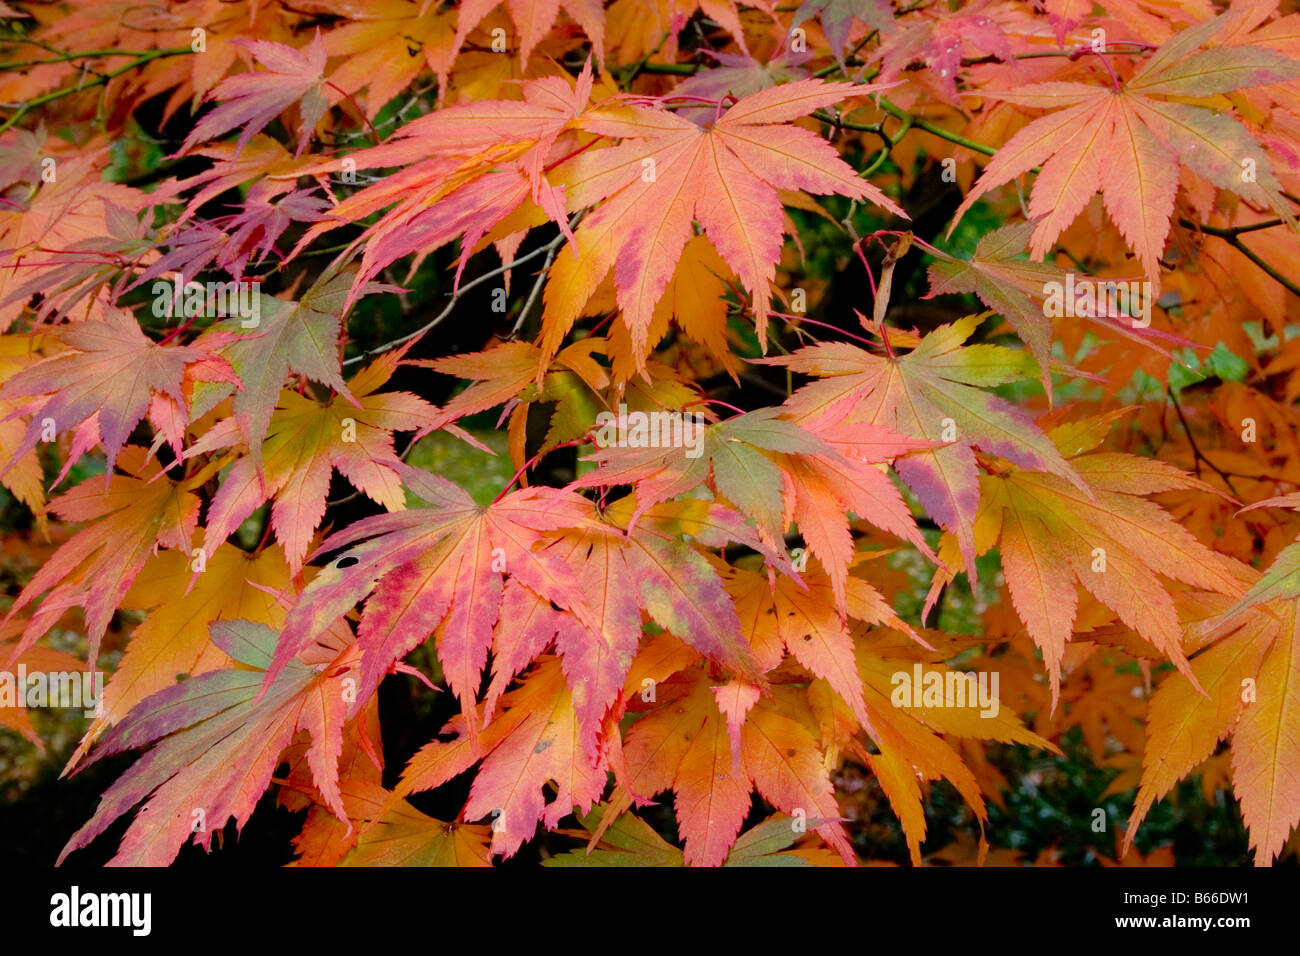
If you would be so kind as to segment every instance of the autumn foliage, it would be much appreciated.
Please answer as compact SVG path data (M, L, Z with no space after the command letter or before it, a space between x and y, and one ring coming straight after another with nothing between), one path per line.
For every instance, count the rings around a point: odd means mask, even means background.
M1020 862L988 815L1015 787L999 757L1015 746L1050 759L1073 731L1132 809L1097 838L1101 856L1137 860L1142 821L1189 776L1233 795L1258 866L1294 852L1300 802L1300 281L1300 14L1277 0L804 1L616 0L8 2L0 10L0 510L5 581L0 670L108 672L103 701L63 772L135 752L63 856L130 818L113 863L156 866L248 819L268 792L300 822L292 851L301 865L486 865L537 844L550 865L851 865L876 861L865 820L896 818L910 862ZM380 718L380 689L435 707L439 725L403 753ZM965 805L966 834L926 828L937 787ZM432 442L480 464L473 484L425 455ZM42 746L26 710L9 705L0 723ZM428 814L430 792L457 795L445 820Z

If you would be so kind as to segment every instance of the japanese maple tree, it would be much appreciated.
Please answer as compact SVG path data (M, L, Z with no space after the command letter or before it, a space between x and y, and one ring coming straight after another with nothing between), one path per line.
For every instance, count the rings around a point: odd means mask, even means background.
M1296 853L1300 815L1300 87L1300 11L1280 0L1006 0L429 2L13 0L0 6L0 517L8 594L0 610L0 670L107 672L102 699L62 769L74 775L115 754L136 753L62 852L79 856L122 816L131 818L111 863L157 866L242 828L265 799L296 813L299 865L486 865L524 852L557 866L1017 862L1001 823L1016 783L1007 754L1084 748L1128 818L1078 819L1097 860L1127 854L1156 806L1189 777L1233 795L1257 866ZM938 786L960 798L961 832L936 832L926 819ZM0 684L0 724L40 748L42 736ZM382 694L411 719L380 725ZM881 826L899 833L898 853L878 852ZM1170 863L1165 847L1129 859Z

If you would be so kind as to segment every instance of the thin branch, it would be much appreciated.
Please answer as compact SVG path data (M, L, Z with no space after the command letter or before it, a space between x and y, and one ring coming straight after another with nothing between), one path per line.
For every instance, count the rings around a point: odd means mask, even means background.
M1194 455L1195 469L1198 479L1200 475L1200 465L1202 461L1211 469L1218 474L1235 497L1239 499L1242 497L1232 483L1231 478L1220 469L1205 455L1201 451L1195 439L1178 401L1171 388L1166 387L1166 391L1169 399L1172 404L1189 440L1190 447Z
M880 107L886 112L901 120L910 119L913 126L956 144L988 156L994 155L998 150L954 133L922 117L916 116L896 106L882 96L879 100Z
M510 333L510 338L514 338L519 332L527 316L538 297L542 287L545 282L548 270L560 246L566 238L562 233L546 245L547 254L544 262L535 279L529 295L521 309Z
M651 57L657 54L670 37L670 32L665 31L654 48L646 52L640 60L620 73L618 82L620 86L627 88L635 77L645 69Z
M855 60L857 55L867 43L879 34L879 30L872 30L863 37L843 60L844 66L859 66L864 64ZM840 64L837 62L813 73L812 78L824 78L841 69Z
M1284 276L1275 268L1269 264L1240 240L1239 234L1252 229L1242 227L1222 228L1196 223L1181 217L1179 223L1186 227L1221 239L1241 253L1272 278L1294 294L1300 297L1300 285ZM1256 224L1253 229L1268 228L1281 222L1273 222L1265 224Z
M388 351L406 342L419 337L442 322L451 314L460 298L468 291L502 274L508 270L532 260L557 247L563 239L562 233L557 239L528 253L498 267L459 287L443 310L429 322L412 332L345 360L342 364L346 366L365 361L370 358Z
M24 102L17 107L14 115L0 125L0 134L4 133L28 113L45 104L69 95L104 84L110 80L157 59L184 54L194 54L190 47L157 50L139 57L127 65L107 73L97 75L95 79L52 91Z
M646 63L639 68L640 73L690 76L698 72L701 68L701 64L688 64Z
M69 53L45 59L33 59L0 63L0 71L6 71L34 66L67 62L75 59L108 57L112 56L143 57L149 56L158 51L106 50L94 50L74 53Z

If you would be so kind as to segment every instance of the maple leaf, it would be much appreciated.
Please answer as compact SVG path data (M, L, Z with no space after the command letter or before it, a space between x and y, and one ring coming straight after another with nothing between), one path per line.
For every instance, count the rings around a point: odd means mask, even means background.
M196 347L206 342L209 335L221 336L218 351L228 359L242 385L233 402L234 413L255 462L260 462L265 435L287 376L291 371L332 389L360 410L360 406L342 378L339 351L340 326L351 275L346 271L332 275L326 271L296 303L259 294L258 325L254 330L240 329L241 320L227 319L216 323L196 341ZM229 392L215 389L196 399L194 415L211 410ZM369 285L367 291L387 291L390 287Z
M1234 604L1190 628L1192 681L1183 674L1171 674L1151 697L1140 787L1125 842L1125 851L1154 802L1167 794L1180 779L1212 754L1218 742L1230 736L1233 789L1241 805L1257 867L1267 865L1281 852L1291 831L1300 821L1300 751L1297 727L1300 723L1300 687L1296 684L1300 665L1300 544L1291 544L1279 553L1265 574ZM1257 502L1250 507L1297 505L1300 499L1293 495Z
M292 812L308 810L302 829L292 842L299 854L295 866L338 866L358 844L362 829L356 825L371 823L391 796L382 786L384 763L377 699L372 698L344 726L338 760L338 795L347 816L338 817L316 783L312 762L313 741L309 734L297 733L293 742L281 755L280 762L288 768L280 778L276 804ZM353 640L345 622L340 622L338 635L344 645ZM311 655L322 659L310 663L327 663L328 649L318 645Z
M8 190L11 186L22 182L35 183L40 181L41 167L41 158L46 152L48 136L44 127L34 131L15 128L7 132L0 141L0 159L4 159L0 177L0 190Z
M738 376L739 367L728 342L728 322L730 307L727 296L733 285L734 275L704 235L698 235L688 241L677 264L676 270L655 311L646 341L652 345L668 333L670 317L687 337L701 344L734 377ZM626 382L636 374L638 361L625 325L617 322L611 327L608 351L611 358L611 371L616 382ZM553 349L546 336L557 331L558 326L545 330L540 345L548 352ZM646 369L654 379L654 365L646 362ZM599 294L588 305L599 300Z
M389 101L407 89L425 67L435 72L445 86L457 45L450 10L428 13L424 8L428 5L408 0L382 0L367 3L349 11L348 20L325 34L323 42L328 56L345 58L331 73L331 83L352 95L364 87L368 88L365 114L371 121ZM328 4L323 4L322 14L331 12Z
M544 355L537 346L525 342L509 341L495 344L484 351L429 360L415 359L408 364L427 368L473 382L445 405L428 428L432 430L454 420L486 410L518 398L525 406L530 399L523 395L536 383ZM550 363L553 368L573 372L596 393L608 386L608 374L589 356L592 350L600 346L599 338L574 343L563 350Z
M347 826L323 808L313 805L303 832L294 842L300 854L296 865L462 867L486 867L491 865L490 827L441 821L421 813L404 800L395 800L390 792L377 783L358 779L340 780L342 803L354 828L349 842L346 837Z
M582 28L591 42L597 60L604 60L603 41L605 29L603 4L598 0L504 0L466 0L458 7L456 34L452 44L453 56L460 50L468 36L489 13L499 6L504 6L509 12L519 34L520 69L526 69L530 53L550 30L562 7ZM432 0L425 0L421 11L431 5Z
M20 410L21 404L13 400L0 398L0 459L6 462L0 481L13 495L41 518L44 513L45 495L43 485L43 470L35 449L20 451L27 429L22 422L11 418L10 414ZM33 340L14 336L0 336L0 388L14 373L23 370L35 357Z
M79 305L87 318L101 318L103 309L117 290L110 287L119 274L121 262L148 254L152 246L145 227L133 209L123 208L110 201L104 203L104 234L79 238L65 246L35 253L33 267L25 270L29 280L15 284L0 306L29 304L34 296L39 296L39 302L31 304L38 322L53 325L65 318L72 318Z
M1289 222L1293 219L1267 157L1243 127L1225 114L1177 99L1207 97L1247 87L1284 83L1300 77L1300 62L1274 50L1244 46L1197 50L1242 14L1240 9L1183 30L1158 49L1131 78L1115 88L1063 81L1032 84L1005 91L982 90L982 94L1025 106L1056 109L1020 130L1000 148L954 216L954 225L983 194L1040 164L1044 164L1030 194L1029 217L1037 222L1030 243L1031 256L1043 256L1096 192L1100 191L1107 211L1134 252L1153 285L1160 285L1160 260L1171 223L1180 165L1216 186L1271 209ZM1253 175L1243 175L1242 157L1251 157Z
M961 346L984 318L970 316L935 329L907 354L898 357L878 356L845 342L807 346L789 355L763 361L822 378L797 390L785 403L814 433L825 426L868 424L935 442L951 442L931 449L921 449L895 459L894 467L932 517L956 535L960 554L971 581L975 580L973 524L980 501L976 449L1004 457L1024 468L1048 472L1081 488L1083 484L1055 446L1020 408L977 387L1000 385L1027 378L1033 365L1028 354L992 345Z
M291 257L323 233L393 206L364 232L365 246L352 294L345 303L350 306L369 279L400 257L416 254L415 265L434 250L460 237L460 256L452 287L456 288L466 263L485 237L529 201L545 217L516 224L515 228L528 228L551 218L568 234L562 191L548 180L545 163L557 141L586 106L593 89L593 73L589 62L577 78L546 77L523 84L523 101L495 100L462 104L431 112L401 127L387 143L346 156L353 169L406 166L346 198L304 234ZM310 171L336 171L344 160L335 159Z
M914 693L911 702L902 692L897 676L904 665L914 674L917 663L921 663L922 689L926 682L926 675L938 674L948 686L952 675L959 674L965 679L978 676L969 671L959 671L943 663L944 650L929 648L908 634L906 644L894 644L889 631L867 631L859 625L854 627L859 672L868 701L867 708L872 719L864 729L873 734L878 724L890 722L881 709L882 697L890 695L889 709L909 716L936 732L956 738L993 740L1002 743L1019 743L1058 753L1058 749L1037 732L1027 729L1013 710L1001 701L995 708L986 708L972 696L963 703L945 700L935 707L928 702L924 693Z
M211 628L213 642L244 668L210 671L150 696L103 738L79 772L107 756L153 743L153 747L106 790L93 817L70 838L58 860L95 839L116 819L144 800L110 865L125 866L167 866L190 838L208 850L213 833L222 830L231 817L241 829L270 781L282 753L300 729L312 736L311 767L315 782L340 816L344 816L337 780L337 764L348 707L343 675L353 668L356 648L345 644L331 648L338 655L322 672L298 660L280 671L263 696L260 692L276 641L274 630L246 621L218 621ZM203 828L196 828L194 810L202 811Z
M566 346L547 362L544 350L525 342L503 342L481 352L430 360L414 359L408 363L473 381L468 387L454 396L424 431L439 427L449 428L452 421L504 403L502 418L509 416L508 444L513 462L521 469L525 464L529 418L540 405L551 417L543 442L528 451L539 456L563 443L582 440L596 427L601 411L607 412L618 387L611 392L611 374L596 357L614 344L600 336L589 336ZM621 402L638 413L679 412L688 404L697 400L699 395L672 369L650 362L646 368L654 377L649 386L634 384L619 396ZM616 353L612 363L617 376L621 356Z
M940 734L970 738L1012 741L1058 752L1048 741L1021 726L1017 718L1003 714L1000 705L992 718L968 698L966 706L943 706L954 702L939 700L940 707L918 706L896 696L901 687L895 676L901 672L913 677L917 671L935 674L947 684L951 670L935 661L932 653L925 665L909 661L910 667L903 671L900 660L882 650L873 651L869 643L857 656L869 722L863 728L875 746L875 753L867 749L859 739L849 735L845 743L871 768L904 830L913 864L921 865L920 847L927 831L920 786L925 780L948 779L973 811L982 831L987 815L977 779L959 754ZM829 719L823 718L824 725L836 726L833 704ZM963 675L959 680L975 680L975 675ZM856 724L850 721L849 730L856 730Z
M634 434L614 434L588 459L597 465L598 471L575 480L574 487L610 486L636 483L638 507L643 509L705 484L711 473L720 494L746 513L754 515L760 532L771 542L783 535L780 468L764 451L839 457L825 442L792 423L780 420L778 409L762 409L708 426L686 418L681 422L682 442L665 448L638 448L639 440Z
M285 617L285 607L272 595L288 592L290 580L282 551L274 545L254 556L224 542L213 549L196 580L192 554L174 550L161 552L149 558L121 600L121 608L151 609L149 614L131 633L129 642L104 689L101 714L94 719L68 763L68 769L75 767L105 730L121 721L142 700L177 683L182 676L188 677L229 666L229 657L209 639L209 625L218 620L244 620L278 629Z
M388 811L374 830L361 838L356 848L342 861L341 866L490 867L490 827L448 823L430 817L409 806L400 804Z
M184 153L199 143L212 139L240 127L244 127L236 143L236 156L254 135L292 105L299 104L301 119L296 155L300 155L329 105L323 89L327 81L324 76L327 55L319 30L303 52L274 41L239 38L233 42L247 49L254 59L267 69L265 73L252 72L228 77L207 94L206 99L224 101L221 105L198 120L178 152Z
M832 580L815 565L796 579L786 576L777 578L774 586L757 573L734 568L728 575L728 589L735 599L743 630L763 670L770 670L780 664L787 653L812 674L824 680L847 703L863 726L870 723L857 664L855 642L846 619L837 612ZM852 576L846 581L848 616L874 624L885 624L922 641L912 628L896 616L882 596L867 581Z
M237 151L235 145L228 142L219 142L193 151L194 155L213 159L212 168L181 180L171 179L162 182L153 195L158 199L168 199L196 189L176 222L178 226L188 221L204 204L226 192L253 181L265 201L295 188L299 174L319 161L312 156L294 157L279 142L267 135L259 133L250 138L241 150Z
M390 379L400 361L399 351L385 354L350 380L350 393L359 407L351 407L339 395L322 404L285 389L267 427L260 471L251 457L240 457L225 477L207 512L207 539L215 544L223 541L272 495L275 499L270 520L294 575L301 568L311 537L324 516L332 469L338 469L362 492L392 512L404 509L405 499L395 466L401 463L393 447L393 430L416 431L433 419L434 407L406 392L375 392ZM186 451L187 458L242 442L236 420L227 419L214 425Z
M675 61L679 48L678 36L682 25L697 20L696 15L703 14L703 18L722 27L741 50L747 52L744 29L737 0L614 0L608 11L607 41L611 48L611 58L620 57L622 62L631 63L661 55L669 62Z
M256 256L262 261L275 249L275 243L292 222L315 222L327 204L322 198L310 195L307 190L296 190L284 195L279 185L270 180L263 180L250 188L240 211L219 220L202 220L187 228L183 227L159 243L171 246L171 250L158 256L126 289L132 289L155 277L174 272L194 277L214 263L236 278L241 278L250 260ZM175 294L178 300L182 294L178 290ZM178 289L185 284L178 281Z
M739 99L783 83L808 78L809 72L800 66L812 58L809 52L796 52L786 49L769 59L756 59L749 55L704 50L718 65L690 77L674 88L675 95L717 101L729 96ZM678 114L698 123L706 122L715 110L707 106L692 110L679 110Z
M685 867L683 852L666 841L649 825L633 814L619 811L620 804L611 802L597 806L579 820L592 838L587 847L556 855L543 861L544 866L573 867ZM801 839L801 831L792 818L777 814L740 835L729 852L723 867L843 866L843 861L838 855L817 847L787 848ZM822 820L802 821L818 827Z
M734 289L735 276L705 235L700 234L690 239L684 248L673 275L657 305L647 333L647 344L654 346L668 335L673 322L687 338L702 345L728 374L738 378L739 365L729 343L730 292ZM627 388L630 403L637 387L631 383L638 370L638 364L643 363L652 388L661 384L668 373L663 367L635 351L626 324L614 323L610 329L604 350L610 359L610 376L618 391ZM612 278L607 275L595 293L575 315L595 315L617 311L616 295ZM557 353L571 327L544 323L538 343L545 355Z
M929 267L930 290L924 298L949 294L974 293L986 306L1006 317L1037 362L1045 394L1051 396L1051 367L1052 323L1043 302L1047 292L1053 285L1063 291L1071 287L1066 273L1054 265L1020 258L1035 228L1034 223L1019 223L1002 227L982 236L969 260L953 258L937 250L932 251L933 260ZM1166 346L1196 347L1192 341L1155 328L1142 328L1133 317L1109 315L1106 308L1076 308L1074 314L1106 329L1168 354L1156 343L1164 342Z
M870 94L876 87L807 79L766 90L740 100L706 130L664 109L622 105L590 110L576 121L585 132L624 139L621 145L582 153L555 174L568 184L570 210L607 200L575 230L576 248L567 247L556 257L544 295L544 324L566 330L612 268L619 304L640 369L655 309L696 222L752 295L759 341L765 344L770 288L783 239L781 189L833 193L868 200L902 217L906 214L879 189L857 176L818 135L789 122L849 96Z
M792 818L782 814L774 814L765 821L742 833L736 840L723 863L723 867L803 867L808 866L843 867L845 862L842 856L826 847L809 844L789 848L799 839L802 828L810 824L815 828L828 822L817 818L810 820Z
M917 779L950 779L982 821L984 813L978 780L956 751L937 735L1014 742L1055 750L1047 740L1023 727L1018 718L1003 704L991 713L971 699L959 706L919 706L895 696L899 672L912 678L914 666L937 674L946 682L951 671L940 662L955 651L936 649L895 614L881 594L857 575L849 579L849 616L856 620L850 625L840 618L827 598L830 585L825 575L814 568L803 575L804 591L792 579L780 578L772 590L759 575L737 569L729 579L745 629L762 667L773 667L788 653L815 678L808 690L808 703L819 720L828 761L844 747L851 749L873 768L904 829L914 863L919 864L926 823ZM867 752L858 734L864 731L876 745L876 753Z
M432 506L361 519L323 541L321 552L352 545L304 589L286 624L268 680L312 639L316 633L366 598L358 631L361 660L358 700L368 699L391 664L436 631L437 652L450 687L468 711L476 697L500 609L505 574L560 607L583 613L583 596L568 565L546 546L533 550L547 532L563 528L605 530L590 502L571 492L540 488L516 490L483 509L462 489L443 478L398 464L395 468L407 489Z
M702 345L730 375L736 376L739 366L730 349L728 323L731 306L727 296L735 287L735 276L705 236L701 234L690 239L684 248L673 275L657 305L647 333L647 344L656 345L669 334L673 322L689 339ZM560 350L577 317L601 315L618 311L613 277L607 274L592 295L562 324L544 323L537 343L545 355L554 355ZM614 323L610 329L603 349L610 359L611 378L616 386L616 394L627 387L637 373L639 358L632 345L629 331L623 323ZM651 386L664 377L655 373L655 364L652 358L645 365Z
M721 547L733 541L760 551L767 551L738 513L710 502L692 501L661 505L646 510L635 528L627 528L634 502L623 498L604 509L604 517L627 535L588 531L567 533L547 550L568 563L584 598L585 615L556 613L544 599L523 586L507 584L494 637L493 679L486 696L487 715L510 680L553 641L571 690L580 745L590 754L595 749L600 724L622 689L642 636L642 613L704 655L751 681L761 680L721 577L707 559L680 538L686 535L708 547Z
M62 252L84 242L100 242L124 228L123 218L136 215L148 205L150 196L139 190L103 179L99 169L104 159L103 151L88 148L82 154L60 160L55 181L33 180L29 190L8 190L0 210L0 332L6 331L21 314L35 278L49 269L62 269L68 256ZM73 303L64 303L65 312ZM123 225L113 229L114 221Z
M550 829L576 809L585 814L600 797L607 782L603 764L578 745L577 718L559 660L545 655L518 688L502 697L499 713L473 738L468 710L444 727L444 732L456 732L459 738L451 742L432 741L412 757L393 796L397 798L439 786L483 759L460 818L469 820L492 818L492 853L511 857L534 832L539 822ZM556 797L547 803L542 788L549 781L556 785Z
M804 724L813 722L799 691L776 687L772 698L758 699L739 722L739 746L733 750L728 727L706 674L696 670L660 683L656 695L661 702L628 729L623 744L626 774L615 774L622 788L642 802L662 790L674 789L676 814L685 844L685 863L692 866L720 866L734 844L750 806L752 789L781 811L792 814L797 810L828 821L815 829L851 866L857 861L841 824L833 793L812 732Z
M961 11L944 12L935 17L933 7L929 17L909 24L884 24L898 28L895 34L866 56L869 62L881 61L880 78L890 81L919 59L929 67L929 74L949 102L955 105L958 101L956 81L963 67L963 53L968 50L978 56L989 55L1004 62L1012 59L1013 54L1002 24L983 12L996 12L996 5L990 0L979 0L962 6Z
M1157 579L1158 574L1192 586L1237 597L1244 591L1248 568L1208 548L1143 495L1179 489L1213 491L1209 486L1161 462L1122 454L1091 451L1105 439L1109 416L1054 428L1050 436L1074 453L1069 462L1084 482L1083 489L1054 475L1013 468L980 477L981 502L972 537L979 554L998 544L1006 582L1016 610L1042 654L1052 687L1053 707L1058 699L1061 663L1075 623L1078 606L1076 586L1084 588L1184 672L1191 673L1182 649L1173 598ZM926 602L927 612L952 574L938 572ZM941 558L954 543L951 537L939 547Z
M570 360L546 373L539 388L526 388L517 401L510 402L509 444L512 460L521 468L528 458L528 420L532 409L537 406L550 411L550 419L545 436L533 455L542 456L561 445L574 444L587 438L606 402L605 393L601 387L609 385L609 376L602 365L591 353L601 350L604 343L598 339L587 338L564 350L561 355L567 354Z
M128 475L109 474L107 484L98 476L90 477L50 503L49 510L63 520L94 522L73 534L37 572L14 601L5 618L7 622L42 593L46 596L27 624L13 654L20 654L46 633L69 607L84 606L90 650L89 663L93 670L99 644L117 608L149 556L160 546L187 552L198 522L199 499L192 491L206 481L212 470L202 470L177 483L160 477L157 462L149 462L144 449L128 445L118 458L118 464Z
M494 632L493 680L486 694L486 714L490 716L508 683L550 645L555 644L571 694L576 723L576 743L588 757L595 755L602 720L622 688L642 634L641 607L635 590L624 587L629 572L621 549L605 535L571 536L554 549L574 567L578 584L584 591L597 627L582 623L574 615L555 612L549 603L517 582L508 582L502 597L502 611Z
M1057 707L1049 709L1045 700L1035 719L1035 730L1056 739L1073 727L1077 727L1098 765L1106 763L1114 741L1119 741L1135 755L1140 755L1143 746L1141 723L1146 707L1143 675L1121 665L1128 660L1114 653L1114 647L1104 647L1103 643L1113 636L1129 638L1134 648L1124 647L1124 654L1144 660L1152 654L1149 645L1121 623L1106 627L1088 629L1095 614L1085 607L1075 623L1079 638L1068 645L1064 658L1062 687ZM1134 758L1132 785L1136 787L1140 758ZM1020 659L1027 661L1036 657L1032 648ZM1209 592L1181 592L1200 596ZM1096 640L1096 644L1087 643L1088 638ZM1096 605L1094 598L1085 603ZM1123 792L1132 786L1115 791Z
M929 552L900 496L885 476L859 459L843 456L825 440L801 426L781 417L781 409L760 409L705 427L685 419L682 429L695 428L696 434L675 447L642 449L634 447L635 436L619 436L615 446L598 450L590 459L598 464L598 470L573 482L574 488L636 483L638 510L711 483L718 495L755 520L761 539L771 545L782 540L792 515L812 552L829 569L838 606L843 606L845 578L852 548L846 510L914 542L925 554Z
M645 821L631 813L617 813L614 804L604 803L593 808L578 821L593 838L587 847L552 856L542 862L545 867L681 867L685 865L682 851L665 840Z
M248 263L254 258L261 263L275 248L276 242L292 222L312 222L318 220L328 204L321 197L310 195L307 190L298 190L276 198L275 191L256 188L251 190L240 211L223 220L229 238L215 261L235 277L242 276Z
M5 470L40 442L51 421L56 430L72 430L94 416L110 470L135 426L147 415L169 438L174 449L179 451L183 433L166 425L169 412L179 412L182 422L195 381L239 383L227 360L197 346L158 345L144 335L131 312L111 307L105 309L103 320L73 323L50 333L71 350L51 356L11 376L0 388L0 401L47 394L45 401L30 404L31 419L17 450Z
M227 250L230 238L226 231L212 223L204 221L178 232L165 240L170 250L159 255L149 267L143 271L130 288L134 288L156 277L184 270L194 276L205 270ZM174 311L182 311L183 282L172 295Z
M864 23L876 30L884 31L894 27L894 14L890 0L802 0L791 21L791 31L815 16L819 19L824 34L836 59L842 63L852 27L855 21Z

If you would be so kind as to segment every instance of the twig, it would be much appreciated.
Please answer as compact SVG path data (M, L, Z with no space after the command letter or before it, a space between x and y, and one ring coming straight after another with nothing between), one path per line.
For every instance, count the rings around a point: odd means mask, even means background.
M864 65L854 59L867 43L879 34L879 30L872 30L863 37L848 54L843 60L844 66L855 65ZM810 77L819 79L828 76L841 69L840 63L837 62L813 73Z
M45 104L69 95L104 84L110 80L159 58L194 53L190 47L157 50L137 58L127 65L108 73L98 75L95 79L88 81L79 81L77 85L52 91L22 103L9 119L0 124L0 134L4 133L28 113Z
M158 51L104 50L93 50L74 53L69 53L46 59L33 59L0 63L0 71L6 71L34 66L67 62L75 59L107 57L113 56L146 57Z
M620 73L618 80L620 86L627 88L635 77L644 70L651 57L658 53L670 36L670 32L665 31L654 48L646 52L640 60Z
M653 74L680 75L690 76L698 72L701 64L690 64L646 63L640 67L639 72Z
M419 337L439 324L450 315L458 301L467 291L480 285L512 268L521 265L542 255L558 243L553 241L492 270L467 283L462 284L455 293L451 294L451 300L443 310L429 322L412 332L345 360L342 364L346 366L358 363L388 351L406 342Z
M528 297L521 309L519 314L510 332L510 338L514 338L519 332L525 319L539 295L546 278L548 270L560 246L565 240L566 236L562 233L544 247L547 251L546 259L538 273ZM583 212L579 212L570 224L570 232L581 218Z
M991 156L996 153L996 149L963 137L925 119L914 115L894 105L884 97L880 97L879 104L883 110L901 120L905 120L910 117L913 126L954 143L985 155Z
M1179 221L1183 226L1221 239L1240 252L1272 278L1294 294L1300 296L1300 285L1284 276L1241 241L1239 237L1241 233L1283 224L1277 220L1248 227L1221 228L1193 222L1181 217Z
M1167 387L1166 392L1187 435L1194 458L1195 471L1200 478L1200 464L1203 460L1206 465L1219 475L1235 497L1241 499L1240 495L1233 485L1230 477L1221 470L1206 456L1201 452L1179 403L1171 388Z

